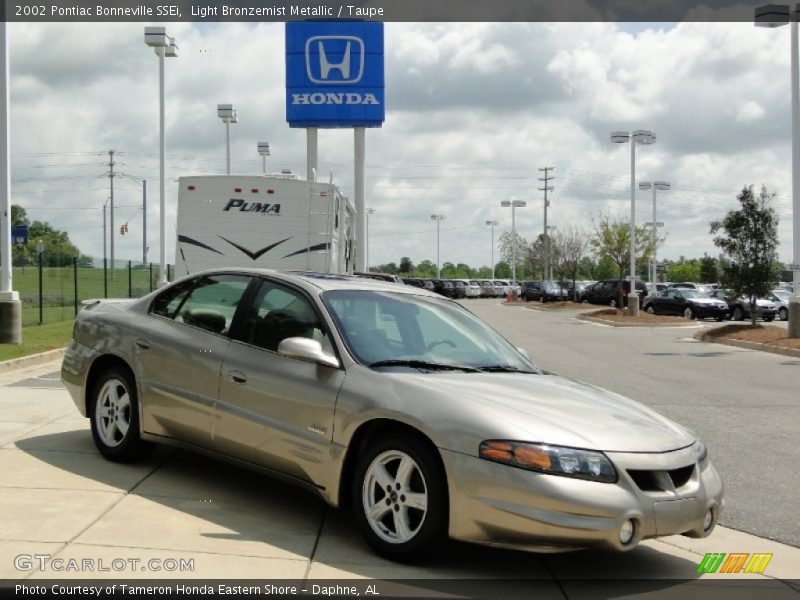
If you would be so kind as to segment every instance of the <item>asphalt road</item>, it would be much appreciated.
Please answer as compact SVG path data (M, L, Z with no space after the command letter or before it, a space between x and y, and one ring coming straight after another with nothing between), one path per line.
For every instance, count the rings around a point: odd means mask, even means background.
M727 504L720 523L732 528L800 547L800 430L800 359L715 344L702 343L691 339L697 328L620 328L598 325L575 319L575 311L539 311L518 307L502 307L499 300L474 300L463 303L517 345L526 349L536 364L549 371L604 387L643 403L695 431L708 446L710 457L725 483ZM716 326L707 321L703 326Z

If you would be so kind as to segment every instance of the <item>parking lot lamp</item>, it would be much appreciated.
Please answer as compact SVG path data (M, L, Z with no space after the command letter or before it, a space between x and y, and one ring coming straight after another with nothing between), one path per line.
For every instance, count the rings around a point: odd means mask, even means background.
M494 249L495 249L494 242L494 227L498 225L500 221L492 220L486 220L485 224L491 226L491 259L492 279L496 278L495 277L495 272Z
M621 131L612 132L610 138L613 143L631 143L630 164L631 177L630 194L630 271L629 279L630 285L628 296L628 311L633 316L637 316L639 311L639 301L635 286L636 274L635 264L636 258L636 230L635 207L635 148L637 143L647 145L655 143L657 137L653 132L645 130L635 130L630 133Z
M365 208L365 224L366 228L365 243L365 268L368 273L370 269L369 266L369 216L375 213L375 208Z
M165 221L166 217L165 204L165 104L164 95L164 57L177 57L177 45L175 39L167 35L164 27L144 27L144 38L145 44L153 48L159 59L159 123L160 131L159 135L160 171L160 261L159 278L157 286L161 287L167 283L166 253L166 230Z
M790 338L800 338L800 89L800 70L798 54L800 47L798 43L798 18L800 18L800 5L796 5L793 14L789 5L766 5L755 8L755 25L759 27L775 28L791 22L790 32L791 42L790 46L791 56L790 62L792 142L792 163L793 259L790 268L793 273L793 293L789 303L789 315L788 330Z
M437 243L436 245L437 249L436 254L437 258L436 262L437 270L437 279L441 278L440 277L440 221L446 218L445 216L440 214L431 214L430 217L431 219L436 221Z
M556 230L558 226L552 225L546 226L547 236L547 244L546 249L548 270L546 278L551 281L553 280L553 269L551 257L549 256L552 246L550 242L551 233L549 232Z
M670 183L665 181L645 182L639 182L639 189L642 190L652 189L652 222L649 223L652 228L652 235L653 253L651 261L650 276L650 282L653 287L657 280L656 266L657 264L657 227L664 225L657 222L656 197L657 190L665 191L670 189Z
M230 123L238 123L238 113L232 104L218 104L217 109L218 117L225 123L226 141L226 174L230 176Z
M512 242L511 246L512 252L512 263L511 267L512 271L512 286L516 285L516 244L515 213L515 209L518 207L525 207L527 203L513 197L509 200L505 200L501 201L501 207L510 207L512 212Z
M270 146L269 142L258 142L257 147L258 153L262 158L262 170L263 174L266 174L266 157L271 156Z

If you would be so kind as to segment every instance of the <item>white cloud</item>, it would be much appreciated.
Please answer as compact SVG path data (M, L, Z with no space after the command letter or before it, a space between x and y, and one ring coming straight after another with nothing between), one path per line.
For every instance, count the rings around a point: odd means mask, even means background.
M510 214L498 204L512 195L528 200L528 207L517 212L517 229L530 239L542 229L542 202L538 166L555 166L550 223L588 225L600 211L627 214L629 187L629 148L612 145L607 136L614 129L654 129L658 144L638 149L637 174L643 179L668 179L674 189L659 196L659 215L669 235L661 256L717 254L708 234L708 221L735 207L735 196L743 184L764 184L778 192L776 207L781 217L782 257L788 261L790 249L789 39L785 32L756 30L748 23L686 23L667 29L631 32L609 23L429 23L386 24L387 122L367 135L367 203L377 209L370 222L370 256L374 262L398 261L404 254L416 261L435 257L435 229L428 214L442 211L442 260L480 265L490 261L488 218L501 218L500 232L510 227ZM141 24L12 24L11 31L13 200L31 208L30 216L64 226L85 253L102 254L100 210L107 194L103 151L118 149L118 170L149 181L151 208L157 205L157 61L143 42ZM174 232L176 176L222 172L224 168L223 128L214 111L217 102L234 102L241 121L232 127L233 172L254 173L261 169L255 141L270 140L274 152L269 164L305 172L305 132L287 127L284 114L283 25L230 23L168 25L180 44L180 58L167 60L168 232ZM352 132L331 130L320 133L320 172L333 169L345 193L352 195ZM128 235L117 239L117 256L134 259L140 255L140 219L135 207L120 209L117 224L134 214ZM140 188L128 179L117 180L117 204L127 206L139 203ZM650 220L650 194L641 194L637 207L642 220ZM149 211L150 247L157 248L157 211ZM62 208L98 207L89 211Z

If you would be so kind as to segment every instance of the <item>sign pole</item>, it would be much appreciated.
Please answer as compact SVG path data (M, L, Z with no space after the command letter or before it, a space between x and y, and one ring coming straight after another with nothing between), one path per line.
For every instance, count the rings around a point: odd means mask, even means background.
M360 271L365 271L365 245L363 241L365 238L365 222L364 199L365 175L365 127L354 127L354 182L357 240L356 269Z
M306 179L309 181L314 181L318 170L318 127L306 127L307 162Z

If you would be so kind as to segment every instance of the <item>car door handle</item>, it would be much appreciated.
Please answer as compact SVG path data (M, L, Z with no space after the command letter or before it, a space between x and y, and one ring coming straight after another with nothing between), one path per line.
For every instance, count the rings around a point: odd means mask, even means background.
M138 338L135 342L135 344L138 348L142 350L146 350L150 348L150 345L148 341L144 339L140 338Z
M247 378L245 374L240 371L228 371L228 375L231 381L236 384L244 384L247 382Z

